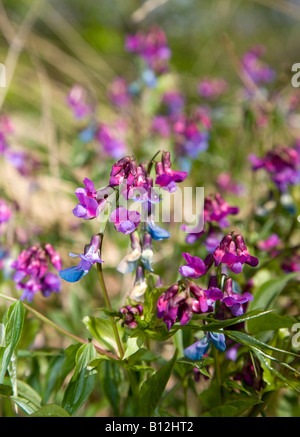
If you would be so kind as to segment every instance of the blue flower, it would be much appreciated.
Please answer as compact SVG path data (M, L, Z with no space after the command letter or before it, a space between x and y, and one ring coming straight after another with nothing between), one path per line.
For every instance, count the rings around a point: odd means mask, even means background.
M226 350L225 338L224 334L221 334L210 332L204 336L204 338L196 342L184 350L184 355L188 358L194 361L199 361L208 350L212 342L216 348L222 352Z
M169 232L163 228L155 224L153 220L150 218L148 218L147 223L147 230L153 239L154 240L159 240L166 239L170 238L170 232Z
M98 234L92 237L90 245L85 245L84 254L78 255L71 253L68 254L72 257L79 257L81 260L77 266L71 267L60 271L59 274L61 278L69 282L77 282L90 271L92 265L96 263L96 262L101 263L103 262L100 257L101 236Z

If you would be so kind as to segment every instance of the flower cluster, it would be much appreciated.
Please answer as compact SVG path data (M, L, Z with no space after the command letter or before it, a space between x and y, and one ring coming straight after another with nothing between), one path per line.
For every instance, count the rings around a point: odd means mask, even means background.
M3 115L0 118L0 156L3 156L18 172L20 174L25 177L30 175L40 166L40 162L34 157L25 150L15 150L10 147L9 142L9 136L14 133L14 128L10 120L7 116Z
M203 313L213 311L213 303L217 300L223 303L231 312L234 317L243 314L244 309L243 305L254 298L248 291L242 294L234 293L232 279L228 277L225 278L222 291L216 275L210 275L208 287L205 291L196 284L188 280L181 280L167 289L160 297L157 304L158 317L162 318L169 330L176 321L177 317L181 324L185 324L189 322L194 313ZM250 255L247 249L242 236L233 232L225 236L213 254L209 254L204 261L201 258L192 256L187 253L182 254L188 264L179 267L179 272L183 277L188 278L197 279L205 276L214 263L216 268L222 263L227 265L233 273L240 273L242 270L242 264L246 263L254 267L258 265L258 259Z
M140 31L133 35L128 35L125 43L125 47L128 52L133 53L140 57L144 61L146 68L156 74L161 74L168 71L168 62L171 56L171 52L167 44L166 34L159 28L155 26L150 29L146 33L140 32Z
M197 89L199 94L202 98L209 99L215 99L219 97L227 91L228 85L226 81L222 78L205 78L198 83Z
M173 193L177 188L176 184L183 181L187 176L186 172L176 171L171 168L170 153L163 150L161 154L161 159L155 162L154 158L149 162L137 164L134 156L126 156L113 164L108 185L96 191L93 181L87 178L83 181L84 187L77 188L75 192L79 202L73 210L73 214L77 217L86 220L94 219L103 213L103 225L109 220L118 232L130 236L131 251L120 263L117 268L121 273L128 273L136 270L136 281L131 294L131 298L138 301L142 300L146 289L144 277L144 270L153 271L152 265L153 259L152 240L162 240L170 238L170 233L155 223L154 218L154 206L160 201L160 197L154 189L154 183L158 186ZM92 239L90 244L86 246L83 254L79 256L81 260L78 266L68 268L61 271L60 276L71 283L77 281L87 274L93 263L102 263L100 251L102 234L96 234ZM141 206L141 213L135 209L126 209L120 202L124 200L133 202L133 207ZM139 227L142 217L146 226ZM152 167L155 171L154 180L151 174ZM77 256L71 253L70 256Z
M242 72L250 77L255 84L258 85L271 82L275 79L275 71L260 59L263 57L265 51L263 46L260 45L253 48L243 55L241 62L242 66Z
M11 267L16 270L13 276L13 280L16 284L16 288L23 291L21 298L21 300L27 299L30 303L35 295L39 290L43 296L48 297L53 292L59 292L61 287L60 278L49 270L49 262L57 271L61 270L61 259L59 254L54 249L51 244L47 243L43 247L39 245L32 246L22 251L16 260L12 262Z
M256 171L263 168L268 172L272 180L281 192L286 192L290 184L291 185L300 184L300 150L299 146L294 147L278 146L271 150L261 159L254 155L250 155L249 159L252 164L252 169Z
M123 324L128 327L132 329L136 328L138 325L137 321L143 314L143 309L142 305L137 304L139 305L128 305L121 307L119 311L122 316Z
M186 241L188 244L192 244L205 234L205 225L208 224L208 229L205 244L209 252L213 252L221 240L223 234L219 231L229 226L228 215L235 215L239 213L239 207L230 206L224 199L220 193L214 193L214 194L206 196L204 200L203 217L203 226L200 228L200 221L196 227L196 228L191 229L185 225L181 225L181 229L187 232ZM218 226L220 230L215 227Z

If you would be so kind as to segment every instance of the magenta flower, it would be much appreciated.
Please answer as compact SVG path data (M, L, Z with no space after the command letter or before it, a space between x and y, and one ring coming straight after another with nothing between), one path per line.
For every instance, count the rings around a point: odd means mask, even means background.
M120 107L118 108L123 108L127 107L130 103L131 101L131 97L128 90L128 85L125 78L123 77L118 77L114 78L109 87L109 98L113 105Z
M242 294L235 293L233 292L232 279L228 277L225 281L224 286L224 296L222 300L223 303L231 310L232 314L236 317L240 316L244 313L244 309L243 304L253 300L254 298L251 293L247 292L245 292L241 295Z
M248 251L243 238L242 235L233 232L225 236L224 237L214 252L213 257L215 262L215 266L218 266L220 263L227 264L230 270L236 274L241 273L243 264L247 264L255 268L259 264L259 260L255 257L250 255Z
M204 203L204 222L217 222L221 228L230 226L227 217L229 214L234 215L238 214L240 208L229 206L228 204L219 193L216 193L212 196L206 196Z
M185 277L190 277L195 279L200 277L206 274L207 270L207 266L203 260L201 258L192 256L187 253L182 253L182 255L185 259L187 262L187 264L180 267L179 270L180 274Z
M125 326L127 326L132 329L136 328L138 325L137 321L143 314L143 309L142 305L139 304L134 306L132 305L128 305L121 307L119 311L122 316L122 319Z
M115 227L118 232L121 232L126 235L132 233L136 229L140 222L141 214L137 211L129 211L125 208L124 207L120 207L116 209L116 210L112 212L110 217L110 221L114 223Z
M88 96L87 92L84 88L79 85L74 85L67 96L67 103L72 110L73 114L76 119L81 119L89 115L93 112L93 107L88 101Z
M266 63L264 63L261 59L265 51L263 46L255 46L251 50L244 54L241 61L242 65L242 73L246 74L252 79L254 83L258 85L271 82L275 79L275 74L274 70L269 67Z
M6 199L0 199L0 225L3 223L7 222L10 220L12 213L5 200Z
M73 213L76 217L81 218L88 220L92 219L98 216L101 209L105 207L106 200L104 199L97 200L97 192L95 189L94 184L89 178L85 178L83 182L86 188L77 188L75 193L80 203L73 209Z
M271 234L269 238L266 240L261 240L257 242L257 247L261 250L267 251L271 250L277 246L281 243L281 241L277 234Z
M224 79L220 78L206 78L199 82L197 89L200 96L207 99L213 99L217 98L226 92L228 85L226 81Z
M119 159L126 153L127 147L123 138L123 133L120 125L111 126L101 123L98 128L96 135L96 138L101 144L105 153L115 159Z
M168 61L171 55L171 52L167 44L167 40L164 32L156 26L154 26L146 32L148 33L138 32L134 35L127 35L125 43L125 47L128 52L134 53L143 59L147 68L157 74L165 73L168 69Z
M250 154L248 158L252 165L253 172L263 168L268 172L272 180L281 192L286 192L289 185L300 184L300 148L279 146L268 152L262 159Z
M16 284L16 288L23 291L21 298L21 300L27 299L30 303L35 295L39 290L47 298L52 292L60 292L60 281L57 275L49 271L49 262L56 269L61 268L61 262L59 254L55 251L49 243L43 247L36 245L22 251L18 257L18 259L12 262L11 267L16 270L13 276L13 280Z
M177 189L176 182L182 182L187 176L186 172L179 171L175 171L171 169L170 154L169 152L163 152L161 162L156 162L156 173L157 175L155 183L161 187L171 192L175 191Z

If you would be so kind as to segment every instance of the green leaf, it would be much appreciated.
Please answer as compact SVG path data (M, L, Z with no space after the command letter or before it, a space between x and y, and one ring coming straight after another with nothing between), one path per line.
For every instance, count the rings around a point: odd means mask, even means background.
M120 397L119 389L120 379L120 371L119 366L122 362L120 361L119 363L105 360L99 365L99 375L105 395L110 404L113 409L115 417L119 415Z
M254 294L254 300L250 302L248 310L251 311L259 308L264 309L270 308L273 301L283 290L289 281L297 276L297 273L289 273L291 274L286 274L278 278L272 279L262 284L262 285Z
M73 375L66 389L62 402L62 406L70 415L74 415L86 400L93 389L96 381L96 372L88 370L88 365L91 360L96 357L96 352L94 346L90 343L81 346L78 350L76 356L76 363Z
M3 383L4 377L10 361L14 351L19 341L23 327L24 321L24 308L22 303L19 299L18 301L9 307L9 308L4 316L5 324L4 342L5 346L0 348L0 383Z
M66 410L55 404L48 404L50 405L46 405L32 414L30 414L30 417L71 417Z
M106 348L113 352L117 349L114 332L111 323L109 319L99 318L91 316L90 317L86 316L83 320L83 322L93 337L101 344ZM119 325L116 325L119 332L120 337L122 337L122 331Z
M123 360L129 357L135 353L141 348L144 343L145 339L145 335L141 332L135 337L129 337L127 341L127 346L124 355Z
M177 349L172 359L163 366L153 375L146 380L141 387L139 395L139 417L152 417L158 404L161 397L164 391L168 381L172 373L174 365L176 361L178 352L177 353Z
M239 416L243 413L248 409L257 404L261 402L256 399L251 399L245 400L241 399L234 401L225 403L224 405L218 406L213 408L209 411L204 413L199 417L235 417Z
M291 328L298 321L293 317L285 315L284 316L274 313L276 312L272 312L266 314L262 317L257 320L249 320L246 325L248 333L253 335L261 333L261 332L278 330L284 328Z
M38 410L37 406L28 400L18 396L11 396L10 399L28 414L32 414Z

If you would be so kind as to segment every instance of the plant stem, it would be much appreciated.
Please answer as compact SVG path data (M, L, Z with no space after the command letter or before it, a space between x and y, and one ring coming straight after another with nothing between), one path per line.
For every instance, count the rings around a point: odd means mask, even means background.
M43 315L33 308L28 305L24 303L23 302L23 306L34 315L43 322L54 328L55 330L60 332L71 339L83 344L89 343L89 341L75 335L67 331L63 328L62 328L54 322ZM95 345L94 346L95 348L99 354L105 355L109 357L114 359L118 359L118 357L111 353ZM16 302L18 299L8 296L1 294L0 293L0 298L13 302Z
M97 263L97 268L99 281L102 292L106 306L109 311L112 311L112 308L111 303L109 297L104 279L102 267L102 263ZM120 358L122 359L124 355L124 353L117 326L113 317L111 315L110 318L115 338L119 352Z
M213 344L213 350L215 369L215 373L216 379L220 392L221 405L222 403L223 405L223 392L222 385L221 374L219 358L219 352L215 347Z

